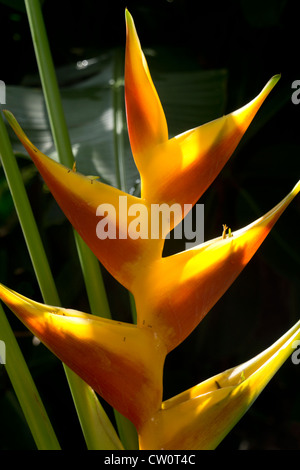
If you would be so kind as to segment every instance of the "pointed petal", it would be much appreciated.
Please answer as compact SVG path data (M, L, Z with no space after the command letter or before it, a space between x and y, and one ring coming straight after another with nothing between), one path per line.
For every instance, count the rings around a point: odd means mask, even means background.
M169 139L166 120L162 106L152 80L145 57L142 51L139 40L132 17L126 9L126 28L127 34L126 45L125 68L125 96L128 128L131 146L134 158L139 169L144 163L142 158L144 153L150 148Z
M138 265L148 259L152 259L161 255L163 244L163 239L133 238L128 231L131 224L135 218L136 210L145 210L144 225L149 228L148 217L151 213L145 203L140 199L125 193L117 189L73 171L53 160L42 153L31 143L10 111L4 111L6 118L32 159L52 194L72 225L109 272L122 284L130 290L132 279L138 271ZM100 239L100 235L106 237L107 226L111 228L106 238ZM103 223L100 230L101 219Z
M3 301L31 331L35 335L63 362L84 380L111 405L131 420L138 427L156 410L160 407L162 396L162 371L165 355L165 349L149 329L140 330L134 325L109 320L77 311L44 305L33 301L7 288L0 284L0 297Z
M250 260L266 237L277 220L300 190L300 180L292 191L276 206L266 214L251 224L239 230L233 232L233 236L225 238L220 237L181 253L160 259L153 264L145 275L141 275L133 289L136 301L137 311L142 313L138 320L138 325L151 324L166 342L169 351L183 341L199 323L230 286Z
M148 165L141 169L142 197L152 202L160 203L164 202L170 204L176 203L185 204L195 204L200 197L210 185L222 169L234 151L265 99L278 81L281 76L277 75L270 80L257 97L239 110L191 130L179 135L156 147L150 152L147 158Z
M250 407L274 375L294 350L293 343L300 340L300 321L269 348L248 362L224 372L162 403L162 409L151 418L140 431L140 449L162 449L169 450L173 449L196 450L214 449L230 431Z

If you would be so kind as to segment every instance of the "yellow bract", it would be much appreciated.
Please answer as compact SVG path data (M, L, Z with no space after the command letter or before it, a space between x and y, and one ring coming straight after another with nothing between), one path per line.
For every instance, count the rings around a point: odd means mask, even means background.
M145 324L151 324L153 328L157 330L165 342L169 351L179 345L192 331L231 285L250 260L266 237L280 216L300 190L299 182L290 193L278 204L266 214L248 226L236 231L232 231L232 236L224 239L220 237L202 244L194 248L168 257L162 258L145 267L140 276L136 278L132 288L136 301L138 316L138 323L141 327Z
M233 153L260 107L281 76L277 75L270 80L257 97L239 110L179 135L158 145L154 146L143 154L143 166L141 170L141 194L144 199L156 203L166 203L195 204L220 172ZM140 126L137 121L136 126Z
M300 340L300 321L270 347L249 361L215 376L164 402L161 409L145 424L140 433L140 449L191 450L210 450L216 447L245 413L284 362L293 351L293 342Z

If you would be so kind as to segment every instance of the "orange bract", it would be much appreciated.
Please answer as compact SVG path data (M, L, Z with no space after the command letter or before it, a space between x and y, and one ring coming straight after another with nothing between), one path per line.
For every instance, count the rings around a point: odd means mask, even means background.
M114 321L73 310L50 306L35 302L5 287L0 284L0 297L27 327L35 335L55 354L69 367L81 377L110 404L127 417L139 428L160 406L162 398L162 372L165 356L165 347L151 329L139 329L134 325Z
M166 118L156 90L153 83L146 60L141 48L139 40L132 17L126 9L126 29L127 33L126 48L125 77L125 97L128 129L132 151L138 168L141 172L143 165L148 163L144 159L145 152L168 139L168 132Z

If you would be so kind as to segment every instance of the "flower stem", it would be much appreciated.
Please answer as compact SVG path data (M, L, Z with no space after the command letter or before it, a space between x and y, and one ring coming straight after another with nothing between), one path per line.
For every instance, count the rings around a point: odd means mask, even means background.
M25 362L20 349L3 310L0 306L0 324L1 340L4 341L6 349L6 369L27 421L35 441L38 449L60 449L59 444L57 440L28 368ZM41 248L40 244L35 243L39 236L36 229L31 210L25 202L27 197L21 176L16 164L12 151L8 135L3 120L2 113L0 113L0 153L3 167L12 196L16 204L15 206L18 214L23 220L23 232L28 245L32 239L32 245L31 257L33 264L36 270L36 260L38 259L44 269L37 270L38 281L43 288L46 284L48 288L42 292L45 294L47 289L50 296L56 299L56 291L44 252Z
M37 447L40 450L60 450L60 446L57 439L54 431L29 370L24 359L13 332L7 319L3 309L0 305L0 325L1 337L4 342L6 350L6 360L5 364L6 370L22 409L28 425L30 429Z
M74 159L60 94L45 27L42 14L39 0L25 0L25 4L32 36L37 61L50 124L54 141L57 151L60 163L72 169L74 163ZM89 287L88 292L90 304L97 305L98 313L103 310L107 315L108 307L108 303L106 298L105 291L102 287L103 282L99 265L93 254L83 241L79 241L79 235L75 236L81 264L84 276L88 275L88 279L85 277L85 284ZM90 284L91 279L95 280L92 285L97 285L97 288L91 289ZM101 284L101 296L97 295ZM96 303L94 300L94 294L98 299Z
M64 114L52 58L42 14L39 0L25 0L25 4L33 41L41 80L47 108L50 124L60 163L72 168L74 161L72 149ZM111 316L99 264L91 251L76 232L75 238L86 286L88 296L92 313L110 318ZM72 386L72 392L73 398L84 396L84 393L77 392L78 382L75 390ZM82 415L79 421L84 422L84 418ZM88 430L84 435L89 435Z

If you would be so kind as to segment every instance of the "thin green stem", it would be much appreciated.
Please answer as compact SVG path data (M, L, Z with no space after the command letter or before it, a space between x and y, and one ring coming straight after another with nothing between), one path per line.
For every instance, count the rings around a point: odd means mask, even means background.
M113 96L114 122L114 148L115 162L117 187L126 193L126 178L124 162L125 157L124 154L124 141L123 134L124 130L123 126L124 108L124 100L123 96L124 92L123 62L123 56L118 48L115 53L114 68L114 75Z
M59 162L71 168L74 163L74 159L60 94L55 71L41 9L39 0L25 0L25 3L37 61L50 124L54 141L57 150ZM90 272L88 281L92 278L102 284L102 276L98 264L93 261L94 255L88 247L84 247L84 242L78 242L77 247L79 251L79 256L84 274ZM108 306L107 300L105 294L98 298L98 303L94 302L93 295L97 295L97 289L89 289L89 300L91 304L96 304L98 313L103 309L106 313ZM92 274L89 270L93 269ZM88 285L87 280L84 284Z
M39 0L25 0L25 4L30 27L41 80L51 127L52 133L58 154L59 160L61 163L72 168L74 160L73 154L58 86L47 35L44 23ZM109 309L100 269L99 263L95 261L94 255L76 233L75 238L86 286L92 313L99 314L103 314L107 317L110 317ZM85 394L79 390L79 385L77 381L76 387L72 387L72 375L67 377L71 386L73 398L80 401ZM81 414L80 422L89 426L89 424ZM89 437L90 433L87 426L84 435ZM78 413L82 408L80 405L76 406Z
M0 132L1 136L0 143L0 151L2 163L7 182L14 202L15 207L29 252L36 275L41 291L42 295L46 302L55 305L59 305L60 301L44 249L40 241L40 235L34 219L22 178L15 159L11 145L1 113L0 122Z
M45 100L50 122L54 142L57 150L60 162L66 166L72 167L74 160L68 132L58 86L47 35L41 10L40 0L25 0L25 4L37 62Z
M5 342L7 359L6 368L16 394L38 448L41 449L59 449L59 445L29 371L23 358L22 354L2 308L0 308L0 329L1 339ZM31 210L25 202L27 198L22 179L17 167L12 151L9 139L3 120L2 113L0 113L0 153L3 167L12 196L16 204L16 210L19 216L23 221L22 227L27 245L30 245L30 240L33 241L32 245L31 258L34 266L37 271L38 281L42 287L44 296L48 292L52 299L58 300L55 287L44 252L40 245L36 241L39 237L33 218ZM43 266L43 270L38 270L36 264L37 260Z
M59 300L56 289L45 253L43 247L39 242L40 236L37 228L35 222L30 205L26 203L27 197L22 178L17 165L3 119L1 112L0 115L0 132L1 136L0 145L0 150L3 168L12 197L15 204L15 207L19 220L22 221L21 226L26 243L30 250L29 252L31 259L43 297L50 300L55 305L59 305Z
M0 329L1 339L4 341L6 350L6 360L5 364L6 370L20 404L26 420L30 429L37 447L40 450L60 450L60 446L50 421L32 377L24 359L21 351L2 307L0 305Z
M82 423L82 428L86 442L88 443L88 450L124 450L123 446L117 434L113 425L101 405L95 392L89 387L82 387L80 383L80 378L72 370L68 376L68 377L72 376L72 391L75 387L75 390L79 389L82 394L86 394L75 401L76 403L79 419L88 415L89 425L87 426ZM78 382L78 387L75 386Z
M102 276L99 262L98 261L89 248L76 231L74 231L75 240L83 274L85 281L91 312L96 315L110 319L111 317L110 309Z

